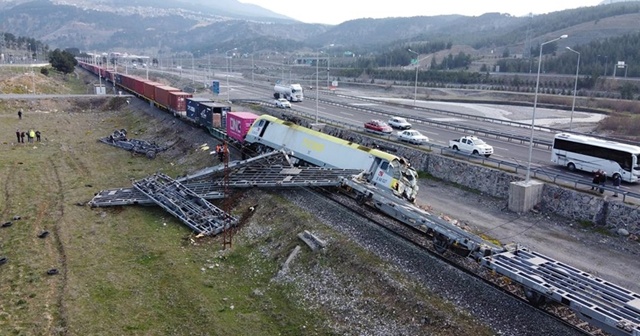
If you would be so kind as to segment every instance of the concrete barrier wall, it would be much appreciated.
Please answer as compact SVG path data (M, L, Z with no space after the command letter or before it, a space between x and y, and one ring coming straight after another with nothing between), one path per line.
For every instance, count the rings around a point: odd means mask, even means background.
M406 157L418 171L424 172L436 178L456 184L495 197L508 201L510 183L523 180L522 176L490 167L480 165L431 152L427 152L403 146L390 142L386 142L384 138L372 137L328 125L323 125L321 130L325 133L347 140L353 141L366 146L377 144L387 147L387 151L392 152L399 156ZM545 183L543 190L542 200L538 206L540 211L554 214L566 218L583 222L591 222L616 232L626 232L631 234L640 235L640 206L622 203L620 197L611 201L599 194L592 194L552 184ZM297 118L281 112L271 114L282 119ZM295 122L307 127L313 126L305 119L300 119Z

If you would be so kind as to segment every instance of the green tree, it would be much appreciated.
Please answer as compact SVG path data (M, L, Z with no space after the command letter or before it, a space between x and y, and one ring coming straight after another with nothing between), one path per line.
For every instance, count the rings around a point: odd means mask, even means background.
M70 52L66 51L60 51L60 49L55 49L51 54L49 60L53 68L65 74L65 75L73 72L75 68L78 63L74 56Z
M621 97L623 99L629 99L629 100L633 99L635 94L639 91L640 91L638 87L635 85L631 83L626 83L621 86L617 89L620 91Z

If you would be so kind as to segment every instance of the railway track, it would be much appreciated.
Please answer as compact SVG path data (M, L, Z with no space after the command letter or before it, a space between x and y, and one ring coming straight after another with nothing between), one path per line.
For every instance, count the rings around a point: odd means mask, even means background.
M462 272L521 302L534 310L546 315L563 325L583 335L598 336L608 336L609 334L587 323L579 318L568 308L558 304L547 303L536 306L529 303L522 287L511 282L509 278L497 274L471 259L457 254L453 248L442 253L438 252L439 248L435 246L433 238L420 231L406 225L394 219L388 217L380 213L375 209L368 206L359 204L357 200L344 193L338 193L327 188L311 188L313 192L320 194L338 207L367 220L391 235L403 240L432 257L442 261Z

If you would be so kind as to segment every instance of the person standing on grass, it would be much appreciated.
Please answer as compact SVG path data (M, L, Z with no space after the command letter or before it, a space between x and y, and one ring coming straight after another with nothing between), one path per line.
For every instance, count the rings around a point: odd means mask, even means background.
M23 115L22 109L19 109L18 114L19 119L21 120L22 118L22 113Z
M32 129L29 130L28 139L29 143L33 143L33 141L35 137L35 131Z
M26 134L26 133L27 132L21 131L20 135L21 139L21 143L24 143L24 139Z
M18 129L16 130L17 142L19 143L21 142L20 137L20 130Z
M615 189L613 197L618 197L618 190L620 189L621 179L622 181L620 174L616 174L613 178L613 185L615 188Z
M41 142L41 132L38 130L37 129L35 133L36 137L36 140L37 142Z

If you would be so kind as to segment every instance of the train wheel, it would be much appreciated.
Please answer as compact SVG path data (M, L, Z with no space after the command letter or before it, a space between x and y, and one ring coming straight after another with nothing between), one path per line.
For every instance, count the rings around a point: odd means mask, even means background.
M437 233L433 235L433 244L434 248L438 253L443 254L448 250L450 243L450 239L445 236L441 234Z
M530 304L536 307L537 307L544 303L545 302L545 298L543 295L536 291L532 289L526 288L523 287L524 293L526 298Z

